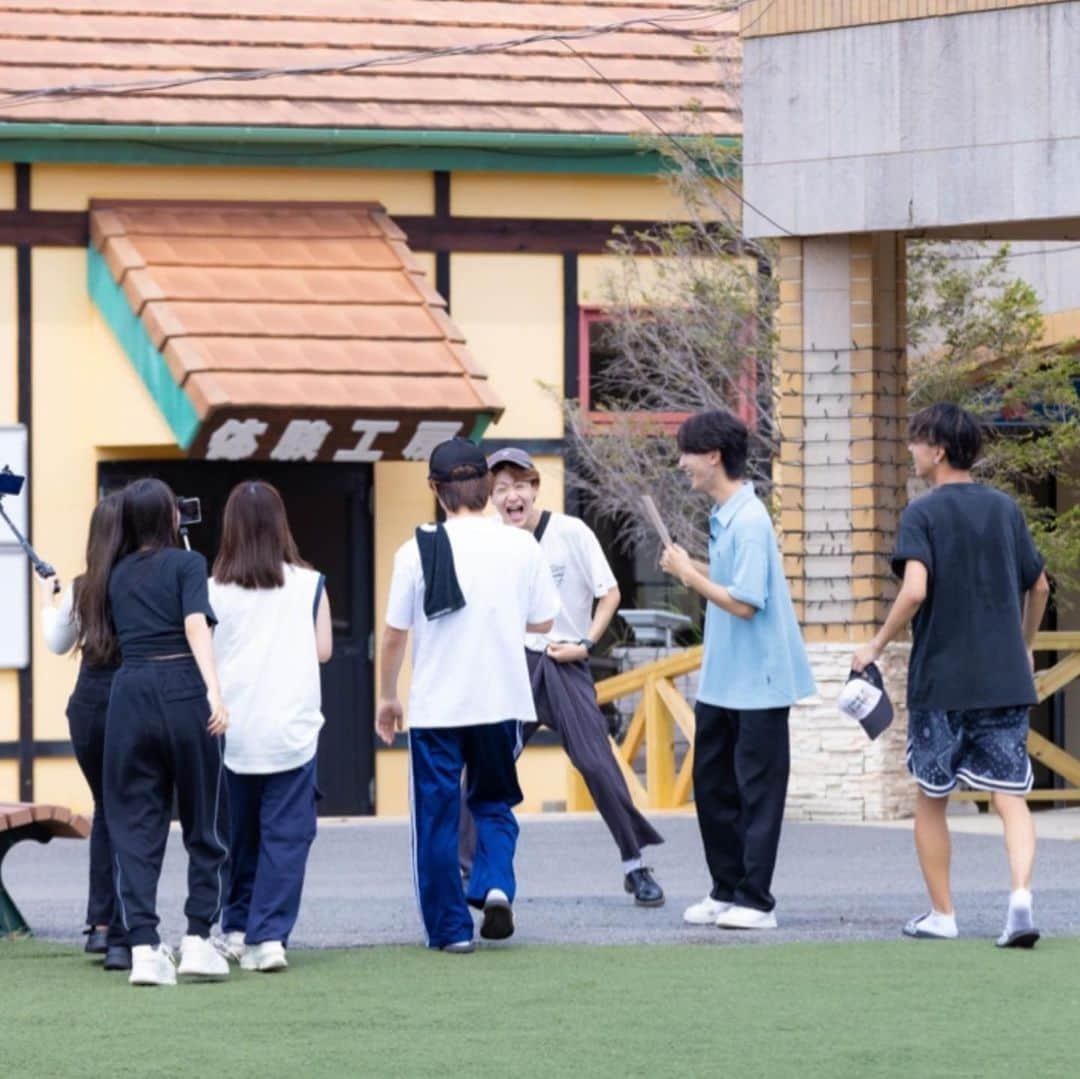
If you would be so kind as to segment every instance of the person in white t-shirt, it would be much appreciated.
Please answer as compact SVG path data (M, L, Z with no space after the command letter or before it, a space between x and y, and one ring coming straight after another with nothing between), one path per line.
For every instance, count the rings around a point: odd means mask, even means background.
M285 949L299 909L308 854L316 833L316 751L322 716L319 666L332 656L331 613L322 575L301 560L279 492L267 482L253 481L236 485L226 502L222 539L209 586L211 605L218 619L213 643L223 694L231 721L224 757L231 816L230 881L222 916L223 949L245 969L268 972L287 966Z
M522 800L514 763L519 721L534 721L536 716L521 639L525 632L547 633L560 607L548 566L533 539L485 515L491 484L483 451L467 439L455 438L436 446L429 461L429 482L447 517L445 525L422 527L396 552L380 655L380 694L376 717L376 733L388 745L403 727L404 711L396 692L410 630L413 635L412 671L408 713L414 868L420 909L429 947L461 955L475 950L470 906L484 911L480 935L487 940L505 939L513 933L514 853L519 829L511 808ZM459 791L464 768L468 770L467 801L476 823L477 851L467 895L458 868Z
M530 456L519 447L506 447L487 458L493 481L492 500L504 523L533 536L543 551L560 594L561 608L550 633L527 635L525 642L538 723L523 727L523 746L541 724L556 733L572 763L579 771L619 850L626 891L639 906L662 906L665 894L642 859L642 847L663 843L661 836L635 806L609 740L607 723L598 706L587 659L617 610L621 593L595 533L579 518L540 509L537 503L541 478Z

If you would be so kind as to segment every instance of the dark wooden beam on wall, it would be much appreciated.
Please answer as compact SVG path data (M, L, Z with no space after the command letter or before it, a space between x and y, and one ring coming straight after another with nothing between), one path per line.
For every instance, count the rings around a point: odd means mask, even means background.
M580 329L578 254L573 250L565 250L563 254L563 348L564 352L563 377L564 383L563 396L567 399L579 398L580 350L581 346ZM564 512L581 517L581 504L580 489L567 482L564 486ZM567 454L564 458L566 466L572 470L573 464L572 456Z
M434 215L392 215L394 221L407 233L409 245L416 251L470 253L600 254L606 251L614 229L620 226L631 234L654 227L656 222L631 221L563 219L454 217ZM13 245L85 247L89 241L88 213L81 211L59 211L31 210L28 206L0 211L0 245Z
M17 422L25 426L27 433L26 469L28 476L33 477L32 378L32 281L31 246L23 241L16 248L16 357L17 379ZM18 730L18 770L19 798L24 801L32 801L34 775L33 670L34 645L31 622L28 626L28 665L18 671L19 705ZM30 165L23 163L15 164L16 212L28 212L30 196ZM27 513L26 539L33 542L33 511ZM31 581L27 575L26 588L31 589ZM32 609L32 597L27 611Z

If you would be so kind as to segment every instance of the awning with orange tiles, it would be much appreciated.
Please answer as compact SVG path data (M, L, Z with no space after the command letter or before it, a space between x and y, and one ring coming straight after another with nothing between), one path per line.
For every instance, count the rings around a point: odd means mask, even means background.
M191 457L360 462L389 458L426 459L433 444L456 432L477 437L503 408L446 312L446 301L433 289L406 244L406 237L378 204L318 204L94 201L91 206L90 292L184 448Z

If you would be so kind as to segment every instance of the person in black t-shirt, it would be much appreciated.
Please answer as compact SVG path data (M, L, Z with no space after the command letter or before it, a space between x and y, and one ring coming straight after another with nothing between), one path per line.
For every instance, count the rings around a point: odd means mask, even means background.
M117 897L132 951L130 982L137 985L173 985L177 975L170 952L157 933L156 894L175 793L188 861L187 931L181 946L180 975L217 978L229 975L228 963L209 941L210 928L219 917L227 865L227 815L224 797L222 736L228 724L214 663L211 629L215 619L209 603L206 559L177 547L179 515L173 493L159 480L145 479L130 484L122 493L122 533L113 547L107 581L90 582L80 610L88 638L116 641L122 658L110 696L106 723L103 787L106 819L113 844Z
M909 446L916 474L930 482L933 490L911 503L902 514L892 566L903 584L881 630L854 654L852 668L860 672L911 622L913 637L908 683L908 767L918 784L914 840L933 909L904 926L906 936L947 940L958 936L950 888L951 851L946 813L948 795L960 779L973 788L988 791L1003 824L1012 888L1004 931L996 942L1001 947L1032 947L1040 936L1033 922L1030 886L1035 849L1035 831L1024 795L1032 787L1032 771L1027 752L1028 710L1036 703L1031 646L1048 602L1049 584L1020 508L1003 493L972 481L971 469L981 450L981 433L975 417L953 404L935 404L910 418Z

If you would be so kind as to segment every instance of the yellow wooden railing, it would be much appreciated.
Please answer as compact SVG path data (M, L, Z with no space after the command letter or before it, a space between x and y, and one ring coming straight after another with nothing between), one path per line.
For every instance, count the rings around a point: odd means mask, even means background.
M1038 672L1035 679L1037 695L1041 703L1080 676L1080 631L1057 631L1037 634L1034 646L1036 652L1052 651L1059 653L1059 661L1053 666ZM1034 790L1027 795L1028 801L1080 801L1080 760L1035 731L1029 731L1028 748L1030 756L1071 784L1070 788ZM956 799L971 801L986 801L990 796L984 792L964 791L953 794Z
M598 703L604 705L626 697L641 694L622 745L612 744L613 752L625 776L634 801L642 808L667 809L680 807L691 801L694 721L693 709L672 681L700 668L704 651L700 645L600 681L596 685ZM1040 702L1046 699L1080 676L1080 632L1046 632L1036 636L1035 651L1053 651L1062 655L1054 666L1038 673L1035 682ZM1029 799L1049 801L1080 800L1080 760L1033 731L1028 738L1031 757L1065 779L1072 788L1032 791ZM594 807L581 775L568 762L567 809L588 810ZM683 732L689 746L680 767L676 768L675 743L676 727ZM633 766L644 742L645 752L645 780L643 784ZM956 797L975 801L988 797L980 792L961 792Z

